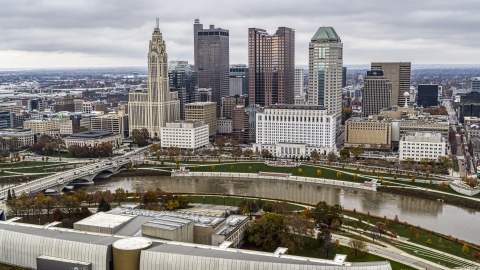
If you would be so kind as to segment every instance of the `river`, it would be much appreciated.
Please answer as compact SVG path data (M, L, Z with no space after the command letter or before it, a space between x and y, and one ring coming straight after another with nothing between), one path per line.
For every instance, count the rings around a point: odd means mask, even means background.
M376 215L392 218L396 215L401 220L448 235L474 243L480 244L480 235L477 230L476 224L480 221L480 212L434 201L394 194L349 188L309 183L302 183L279 180L270 180L215 178L199 177L189 178L162 176L143 176L139 177L117 177L95 181L94 185L85 186L86 192L108 189L113 191L120 187L126 190L132 191L138 188L145 190L159 188L168 192L203 193L216 193L241 196L272 198L310 203L316 203L323 200L330 204L339 204L348 209L355 209L364 212L369 212Z

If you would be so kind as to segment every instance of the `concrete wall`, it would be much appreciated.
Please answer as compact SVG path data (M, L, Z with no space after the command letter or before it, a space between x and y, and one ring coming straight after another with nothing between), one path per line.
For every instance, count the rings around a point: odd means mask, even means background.
M194 243L194 222L190 222L189 224L181 226L175 229L169 230L171 229L165 229L159 228L155 226L151 226L147 223L142 225L142 234L150 236L168 240L181 242Z

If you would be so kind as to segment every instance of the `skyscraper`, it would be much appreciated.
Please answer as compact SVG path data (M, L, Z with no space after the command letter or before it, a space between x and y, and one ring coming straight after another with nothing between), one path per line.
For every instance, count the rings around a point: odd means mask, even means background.
M343 67L342 70L342 88L346 87L347 75L347 67Z
M199 19L195 19L194 30L194 67L197 74L198 88L212 88L212 100L220 106L222 96L229 96L229 31L224 29L214 27L214 25L210 25L209 29L203 29L203 24L200 24Z
M304 97L303 89L304 69L302 68L295 68L294 94L295 97Z
M295 48L295 30L287 27L279 27L274 35L269 35L265 30L256 28L249 28L248 38L249 76L249 104L257 104L263 106L273 104L294 104L294 86L295 58L294 54Z
M383 71L368 71L366 76L364 80L364 86L362 92L362 116L367 117L371 115L378 115L382 109L390 107L392 83L387 79L383 75Z
M410 90L411 62L371 62L371 70L381 70L384 72L384 76L392 83L391 102L390 106L397 106L402 107L405 105L405 101L404 92L410 92Z
M188 61L169 61L168 69L168 73L170 90L178 93L178 99L180 102L180 119L184 120L184 108L185 104L195 102L197 101L197 93L198 89L195 85L196 81L196 74L193 70L192 65L188 65Z
M180 102L178 101L176 92L170 92L167 71L167 61L168 57L166 51L166 46L159 28L159 22L157 17L157 23L152 35L152 39L149 44L148 63L148 78L147 89L135 90L129 94L129 132L132 136L132 130L146 128L149 132L151 138L160 138L160 128L165 126L166 122L170 122L179 119L180 115Z
M480 77L475 77L471 78L471 86L472 92L480 92Z
M320 27L314 35L309 44L309 72L308 95L308 103L312 105L317 105L324 106L327 110L329 115L333 115L337 122L341 122L342 104L342 78L343 56L343 45L339 36L332 27Z

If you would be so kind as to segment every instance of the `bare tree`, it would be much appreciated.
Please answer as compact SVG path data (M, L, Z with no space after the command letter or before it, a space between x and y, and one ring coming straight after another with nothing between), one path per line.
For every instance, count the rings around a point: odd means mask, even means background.
M368 252L367 244L360 238L351 238L347 245L352 249L356 257L360 254L364 252Z

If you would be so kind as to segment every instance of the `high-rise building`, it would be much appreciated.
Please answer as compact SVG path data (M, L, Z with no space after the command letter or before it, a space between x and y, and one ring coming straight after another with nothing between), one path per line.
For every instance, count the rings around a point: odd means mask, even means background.
M334 116L338 123L341 121L342 106L342 78L343 56L343 45L339 36L332 27L320 27L314 35L309 44L309 66L308 99L308 104L324 106L330 115Z
M480 92L480 77L474 77L470 80L472 81L471 86L472 92Z
M364 80L364 86L362 92L362 116L367 117L373 115L378 115L382 109L390 107L391 95L392 83L387 79L383 75L383 71L368 71L366 76Z
M195 102L197 101L197 96L198 88L195 87L196 81L196 74L193 70L193 66L188 64L188 61L177 61L169 61L168 72L170 91L178 93L178 99L180 102L180 119L184 120L184 108L185 104Z
M220 106L221 102L221 97L229 95L229 31L221 28L215 28L213 24L207 29L203 29L203 24L200 24L199 19L195 19L194 30L194 67L197 74L198 88L212 88L212 100Z
M405 99L404 92L410 92L411 62L371 62L371 71L378 70L383 71L385 78L389 80L392 83L391 100L390 106L396 106L403 107L405 104Z
M418 87L417 95L418 97L417 101L417 105L426 108L426 107L437 106L438 102L439 86L435 84L428 85L424 84L419 84Z
M229 96L242 95L248 95L248 67L244 64L238 64L236 65L230 65L230 69L229 90Z
M346 87L347 75L347 67L343 67L342 70L342 88Z
M279 27L274 35L269 35L265 30L256 28L249 28L248 38L249 76L249 104L257 104L263 106L273 104L294 104L294 87L295 59L294 55L295 47L295 29L284 27Z
M130 136L134 129L141 130L139 129L146 128L152 138L160 138L161 134L161 127L165 126L167 122L179 120L180 116L180 103L177 99L177 92L169 92L167 61L168 57L166 51L166 46L159 28L157 18L157 24L152 35L152 39L149 44L148 63L148 78L147 89L139 89L129 93L129 101L128 105L129 117L129 130Z
M304 76L304 69L302 68L295 68L294 83L294 94L295 98L300 97L304 97L303 87L304 83L303 84Z
M216 111L216 107L217 107L215 102L197 102L193 103L185 104L185 120L198 120L202 121L209 126L209 136L215 135L217 131L216 122L217 122Z

